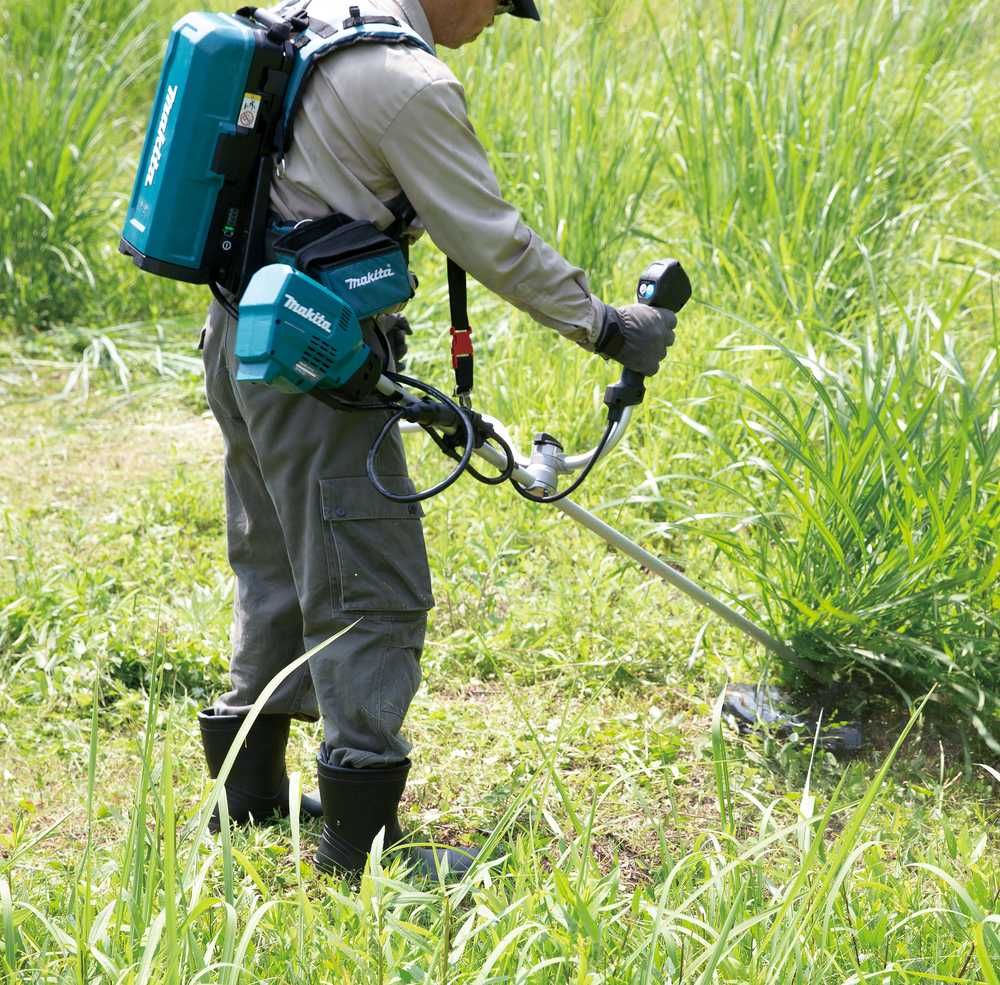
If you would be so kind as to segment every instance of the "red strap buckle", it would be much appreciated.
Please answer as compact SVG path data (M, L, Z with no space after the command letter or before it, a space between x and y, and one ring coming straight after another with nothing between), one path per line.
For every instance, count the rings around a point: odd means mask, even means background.
M473 357L474 351L471 336L471 328L459 329L451 326L450 333L452 338L451 347L452 362L453 368L458 369L459 359L463 357Z

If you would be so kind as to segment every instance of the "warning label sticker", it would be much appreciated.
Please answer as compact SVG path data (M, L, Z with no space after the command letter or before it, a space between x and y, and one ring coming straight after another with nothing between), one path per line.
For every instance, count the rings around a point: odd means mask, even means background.
M303 361L299 361L294 366L295 371L302 376L315 381L319 380L322 374L307 363Z
M238 121L238 126L253 129L256 123L261 104L262 99L261 95L254 93L246 92L244 95Z

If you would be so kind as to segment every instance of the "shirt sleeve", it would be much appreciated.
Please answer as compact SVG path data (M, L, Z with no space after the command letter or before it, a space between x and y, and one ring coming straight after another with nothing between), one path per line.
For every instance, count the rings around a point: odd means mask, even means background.
M436 78L413 95L384 131L378 147L435 245L483 285L542 324L591 349L597 334L595 310L584 272L567 261L523 222L517 210L503 199L496 178L467 116L464 93L457 81Z

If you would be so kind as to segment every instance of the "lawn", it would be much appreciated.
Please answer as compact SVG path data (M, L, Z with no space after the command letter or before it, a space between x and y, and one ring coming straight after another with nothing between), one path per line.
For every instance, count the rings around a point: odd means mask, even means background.
M1000 344L997 149L988 137L999 105L996 14L987 4L718 2L670 14L636 3L545 6L542 27L507 23L448 60L468 88L471 114L506 191L541 233L589 271L603 298L624 304L648 260L678 255L695 283L675 344L625 440L576 495L583 505L792 644L804 663L786 666L550 508L464 479L428 504L425 526L437 600L422 661L424 682L406 722L415 760L402 814L420 835L487 844L484 860L462 884L415 881L393 851L377 852L359 885L320 874L310 863L320 828L296 817L264 829L203 832L213 790L204 773L195 715L225 685L232 584L225 557L220 436L204 401L196 348L205 292L140 275L114 251L162 36L179 5L93 2L84 15L63 0L47 12L19 0L0 12L0 104L10 122L0 139L0 616L0 968L10 982L697 983L1000 982ZM478 407L509 423L523 445L543 429L577 449L600 436L603 389L614 372L472 284ZM718 704L726 682L764 680L835 697L836 713L862 725L862 754L838 759L811 739L737 734ZM448 386L445 261L425 243L413 258L422 287L412 306L412 374ZM296 723L289 752L296 782L311 788L320 726ZM406 439L418 486L444 474L447 464L426 439Z

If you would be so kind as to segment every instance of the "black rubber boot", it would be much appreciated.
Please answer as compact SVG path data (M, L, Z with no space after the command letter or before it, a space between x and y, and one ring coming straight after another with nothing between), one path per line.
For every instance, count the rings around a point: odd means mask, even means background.
M229 816L235 824L266 823L276 815L287 816L289 812L288 795L288 779L285 763L285 753L290 727L290 715L265 715L256 719L236 759L225 785ZM219 714L213 709L204 709L198 716L203 746L210 776L216 778L238 730L244 721L244 716L232 714ZM311 817L323 816L322 806L316 797L303 795L301 799L301 814ZM220 829L217 807L210 822L210 830L216 832Z
M384 847L388 848L406 841L396 814L411 764L408 760L392 767L356 769L336 767L325 762L325 747L321 747L317 758L320 795L325 822L316 857L316 865L324 872L357 875L363 871L372 841L381 829L385 828ZM408 846L405 850L408 859L421 874L437 879L442 872L459 879L474 861L475 851L443 847L427 848Z

